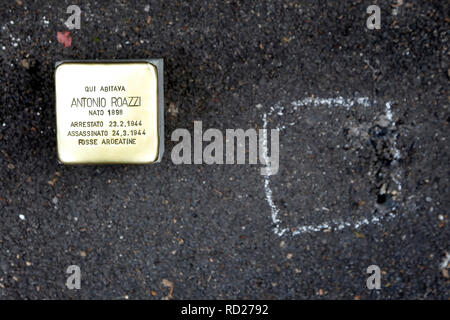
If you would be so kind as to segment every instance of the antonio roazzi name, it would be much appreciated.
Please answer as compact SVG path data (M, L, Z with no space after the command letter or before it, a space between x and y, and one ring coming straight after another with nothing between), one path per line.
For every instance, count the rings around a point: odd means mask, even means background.
M94 108L105 108L107 105L107 99L104 97L73 97L70 107ZM137 107L141 105L142 97L140 96L114 96L110 98L110 107L122 107L126 106L131 107Z
M137 107L141 106L142 102L142 96L117 96L105 97L101 96L93 97L84 96L82 97L73 97L70 104L70 108L104 108L108 106L113 107ZM99 91L104 93L115 92L126 92L125 86L101 86ZM88 93L93 93L97 91L95 86L86 86L84 90ZM107 104L107 100L109 100L109 104ZM92 114L95 115L100 115L98 114Z

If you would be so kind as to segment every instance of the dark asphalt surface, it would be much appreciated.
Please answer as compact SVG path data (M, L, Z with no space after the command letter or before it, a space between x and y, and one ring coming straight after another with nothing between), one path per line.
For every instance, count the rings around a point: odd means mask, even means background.
M164 299L303 299L449 299L450 282L444 260L450 250L449 133L448 61L449 9L447 1L405 1L396 10L391 1L377 1L381 7L381 30L366 29L367 8L373 1L238 1L60 1L2 1L0 15L1 100L0 105L0 299ZM165 59L166 151L161 164L149 166L65 166L57 163L56 155L53 70L55 61L66 59L121 59L159 57ZM296 123L280 133L280 172L269 179L274 206L279 209L280 228L322 226L294 236L290 230L280 237L275 232L260 165L173 165L171 159L171 134L177 127L192 130L194 119L203 121L203 128L263 128L263 113L268 113L268 128ZM321 98L370 98L370 107L353 106L349 108L305 105L294 111L291 102L314 96ZM82 9L81 30L71 30L72 46L65 48L56 40L57 31L68 31L64 23L68 16L66 7L75 3ZM366 288L366 268L374 263L382 269L381 290L371 291ZM75 264L82 268L81 290L67 290L65 268ZM278 103L285 107L283 116L268 111ZM385 105L391 101L391 121Z

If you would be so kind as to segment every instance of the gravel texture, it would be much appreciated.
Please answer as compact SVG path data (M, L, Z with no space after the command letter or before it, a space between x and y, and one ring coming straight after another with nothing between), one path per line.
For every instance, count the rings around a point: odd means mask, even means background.
M448 256L450 249L449 131L448 62L449 8L446 1L388 1L381 2L381 30L366 29L367 9L372 1L89 1L16 1L2 3L0 14L1 95L0 104L0 299L306 299L449 299ZM161 164L149 166L63 166L56 161L53 64L62 59L121 59L161 57L165 60L166 152ZM268 179L260 175L261 165L174 165L169 154L175 144L169 140L175 128L193 129L193 120L203 121L203 128L263 128L266 113L267 128L287 127L280 132L280 172ZM82 11L81 30L70 30L72 41L67 47L57 41L57 32L69 31L64 24L68 4L78 4ZM366 289L366 268L374 263L382 269L381 290ZM307 99L335 99L339 97L351 100L367 97L369 106L303 103ZM79 265L82 273L81 290L68 290L65 285L68 265ZM278 230L288 230L278 236L271 215L275 212L279 219ZM272 194L269 204L267 186Z

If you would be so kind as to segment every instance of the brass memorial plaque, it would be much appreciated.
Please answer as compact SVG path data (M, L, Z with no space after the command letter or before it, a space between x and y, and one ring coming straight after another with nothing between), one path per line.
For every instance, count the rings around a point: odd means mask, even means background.
M57 131L57 148L59 160L65 164L118 164L122 163L139 164L147 164L160 161L163 150L163 69L162 58L151 60L109 61L65 61L57 64L55 72L55 92Z

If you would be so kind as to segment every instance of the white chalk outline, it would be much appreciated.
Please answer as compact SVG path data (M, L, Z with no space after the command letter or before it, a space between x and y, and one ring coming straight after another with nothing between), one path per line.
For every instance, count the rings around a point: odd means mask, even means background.
M450 253L446 252L446 256L443 258L442 262L439 267L441 270L446 269L450 268L449 267L450 261Z
M281 221L279 217L280 210L273 201L272 192L270 185L270 175L263 175L266 200L271 210L271 219L274 226L273 230L276 235L281 236L290 234L293 236L314 232L318 232L328 230L341 230L348 227L356 229L368 224L379 223L383 220L389 220L397 216L391 211L387 213L374 215L369 220L367 218L351 222L342 222L333 220L319 224L298 226L294 228L280 228ZM343 107L349 109L354 106L370 107L377 102L365 97L354 99L347 99L342 97L332 98L319 98L309 97L300 100L292 101L290 104L293 110L297 111L300 106L314 106L325 105L329 107ZM263 113L263 129L267 133L268 122L267 117L275 113L281 117L285 108L279 102L277 104L271 107L269 112ZM391 129L397 125L393 119L392 101L385 102L385 117L389 121ZM394 161L401 159L401 154L397 147L397 135L395 132L392 151L394 156ZM265 134L263 140L262 146L265 163L270 164L267 149L267 134ZM402 188L399 175L392 174L391 178L397 186L400 192ZM281 131L286 129L286 126L281 126L276 128ZM290 122L287 126L293 126L297 122Z

